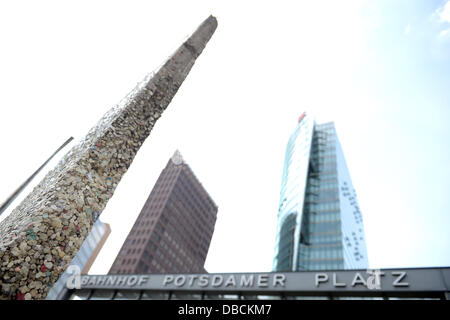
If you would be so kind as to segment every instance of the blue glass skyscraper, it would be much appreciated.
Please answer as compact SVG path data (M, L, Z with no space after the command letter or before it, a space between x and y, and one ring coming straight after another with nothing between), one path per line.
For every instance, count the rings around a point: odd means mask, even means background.
M318 125L309 115L304 113L300 116L296 129L289 139L286 151L279 205L275 253L273 264L273 271L329 270L336 269L359 269L368 267L368 262L362 217L343 153L332 122Z

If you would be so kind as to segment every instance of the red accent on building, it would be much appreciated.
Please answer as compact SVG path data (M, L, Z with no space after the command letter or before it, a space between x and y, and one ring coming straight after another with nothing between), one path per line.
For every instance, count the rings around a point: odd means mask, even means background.
M300 123L302 119L306 116L306 112L303 112L298 119L298 123Z

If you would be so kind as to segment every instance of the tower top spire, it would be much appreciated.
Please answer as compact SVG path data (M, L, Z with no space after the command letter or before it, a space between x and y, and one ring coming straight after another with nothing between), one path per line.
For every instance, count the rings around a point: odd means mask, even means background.
M184 162L183 158L179 150L177 149L174 153L172 157L171 156L171 160L175 165L179 165L183 163L184 163Z

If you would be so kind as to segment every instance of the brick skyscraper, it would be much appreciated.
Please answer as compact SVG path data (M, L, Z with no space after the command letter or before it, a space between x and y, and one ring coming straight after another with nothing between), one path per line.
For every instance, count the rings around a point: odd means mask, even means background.
M109 272L111 274L168 273L188 273L205 272L204 265L215 225L218 208L189 167L183 160L180 154L177 150L160 175L143 208L113 264Z

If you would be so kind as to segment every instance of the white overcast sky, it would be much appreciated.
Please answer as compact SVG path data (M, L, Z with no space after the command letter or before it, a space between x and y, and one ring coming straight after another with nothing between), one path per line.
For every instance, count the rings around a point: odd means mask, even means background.
M450 130L450 3L444 0L350 1L0 1L0 202L7 198L58 146L71 136L78 142L107 110L117 103L148 73L156 69L210 13L218 18L218 28L170 105L139 152L101 216L101 220L110 224L112 232L90 273L99 274L107 273L161 171L175 150L179 150L219 207L217 222L206 263L208 272L251 272L271 270L281 178L286 144L300 114L305 111L315 116L318 122L334 121L360 203L365 227L370 267L450 266L450 154L449 150ZM43 176L44 171L1 218L6 216ZM46 168L51 169L68 148Z

